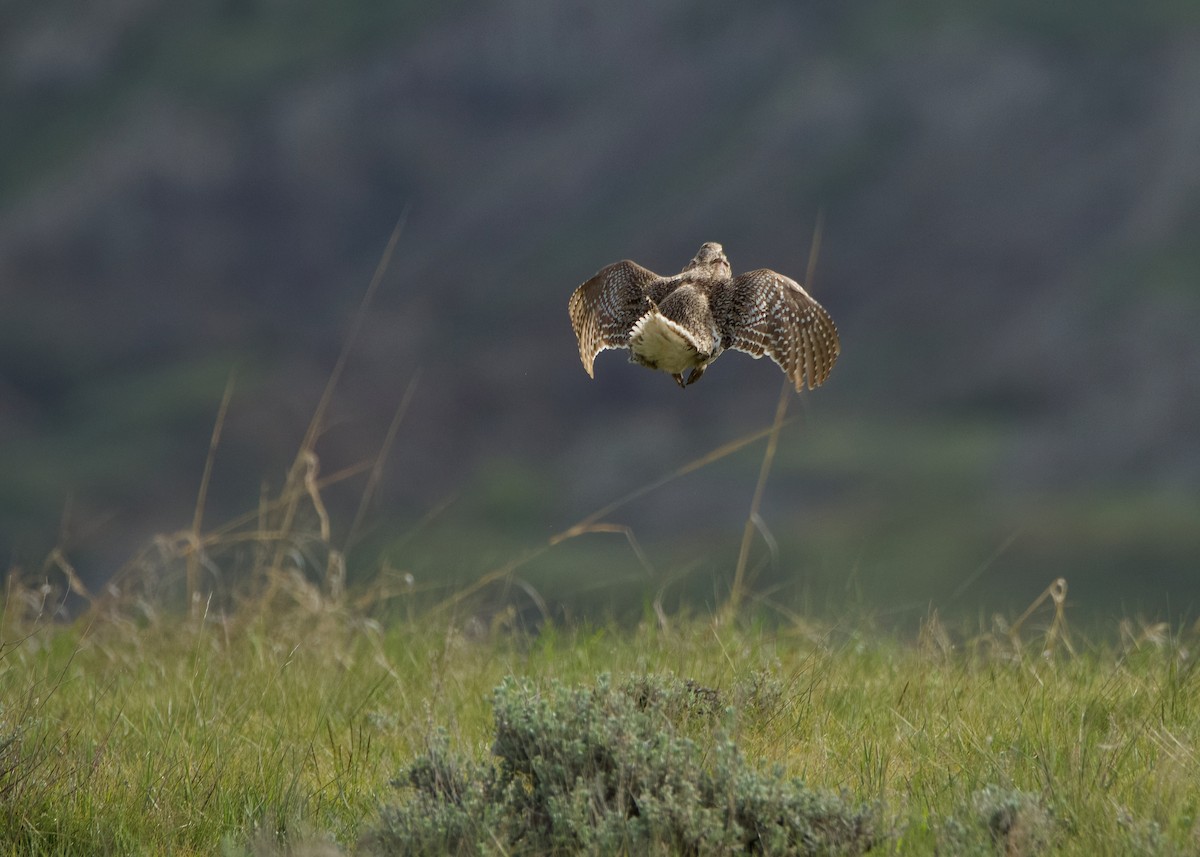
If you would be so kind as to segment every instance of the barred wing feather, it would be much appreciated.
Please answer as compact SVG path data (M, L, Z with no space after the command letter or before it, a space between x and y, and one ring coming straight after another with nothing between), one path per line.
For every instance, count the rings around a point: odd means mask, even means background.
M647 296L653 284L663 278L628 259L605 267L576 289L570 298L568 308L573 328L578 340L581 361L589 376L593 376L593 362L598 353L607 348L627 348L630 331L634 324L649 308Z
M740 350L757 358L766 355L780 366L799 392L806 385L811 389L821 385L827 378L840 352L838 332L829 314L796 281L768 269L759 269L736 277L727 285L723 297L728 309L723 315L722 339L724 347Z

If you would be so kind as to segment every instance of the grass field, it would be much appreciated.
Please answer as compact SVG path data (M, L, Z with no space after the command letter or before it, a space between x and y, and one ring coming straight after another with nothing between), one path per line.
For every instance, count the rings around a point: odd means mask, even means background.
M444 731L450 752L468 763L489 761L494 738L492 691L508 676L527 679L533 689L594 686L603 673L617 683L671 675L713 694L710 716L679 727L706 760L732 741L747 768L767 776L782 774L869 810L876 854L1195 854L1200 847L1200 687L1191 637L1167 634L1164 628L1115 631L1105 643L1073 639L1073 655L1052 611L1035 613L1021 628L959 634L930 616L917 638L902 639L862 618L836 623L756 624L751 617L646 619L638 625L520 630L475 616L438 613L380 622L328 603L299 605L264 617L247 610L229 619L184 620L138 604L93 613L74 624L22 623L18 592L7 604L0 672L0 850L9 854L371 854L383 807L401 804L412 795L389 784ZM522 853L493 841L492 853ZM736 689L758 687L753 699Z

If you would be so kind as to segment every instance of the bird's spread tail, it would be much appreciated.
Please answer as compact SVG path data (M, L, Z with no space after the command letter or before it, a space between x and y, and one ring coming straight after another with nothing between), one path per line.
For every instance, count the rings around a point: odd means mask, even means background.
M681 325L663 315L655 305L634 324L630 334L629 347L634 361L651 368L674 374L681 374L706 362L707 355L702 355L692 334Z

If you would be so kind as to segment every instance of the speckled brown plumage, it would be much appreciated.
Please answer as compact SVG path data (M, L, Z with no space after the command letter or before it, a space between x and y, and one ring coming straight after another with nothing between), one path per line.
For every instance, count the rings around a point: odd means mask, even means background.
M632 362L670 373L683 388L699 379L709 364L728 347L759 357L766 355L778 364L799 390L818 386L826 380L841 350L837 330L828 313L794 280L768 269L759 269L734 277L720 243L704 243L696 256L679 274L664 278L628 259L605 267L576 289L569 301L569 312L585 370L592 376L595 356L605 348L629 348Z

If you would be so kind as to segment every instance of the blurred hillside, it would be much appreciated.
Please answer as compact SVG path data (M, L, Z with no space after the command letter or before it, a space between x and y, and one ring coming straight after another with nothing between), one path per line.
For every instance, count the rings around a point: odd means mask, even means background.
M1200 6L1175 3L1001 3L721 4L705 0L561 2L354 3L126 0L103 4L48 0L9 4L0 40L0 542L12 562L37 565L65 518L66 541L83 575L99 581L152 535L188 524L215 410L231 368L239 381L216 467L210 522L254 508L263 479L278 488L393 224L408 210L399 249L318 447L324 473L373 456L407 384L421 373L357 563L411 568L418 577L470 576L716 446L769 423L782 376L772 365L730 354L687 391L606 351L591 382L580 367L565 308L569 291L602 265L628 257L665 274L681 267L704 240L723 242L737 272L765 265L802 278L818 211L826 225L812 291L840 324L844 353L827 387L795 400L762 516L780 551L762 579L785 599L837 597L846 587L877 604L1022 605L1057 575L1070 579L1073 598L1106 608L1195 611L1200 575ZM762 448L756 446L621 509L662 576L711 600L729 575ZM543 589L562 568L596 580L646 583L644 570L618 536L583 538L528 572ZM352 512L361 482L331 492Z

